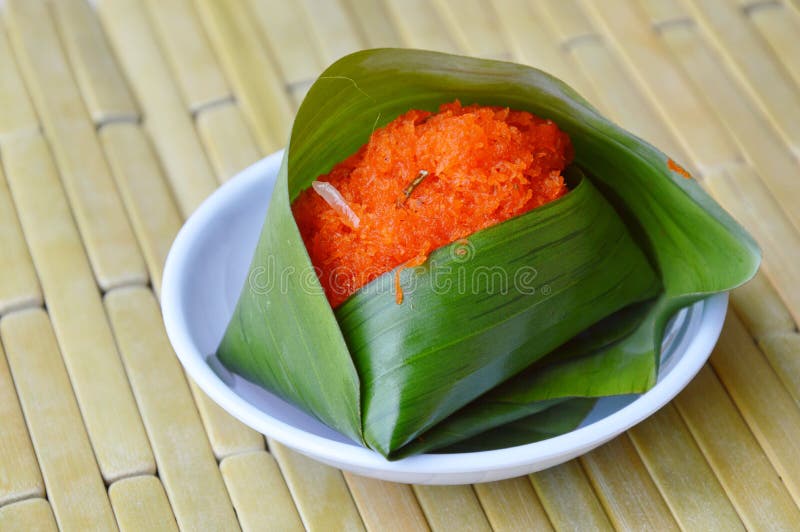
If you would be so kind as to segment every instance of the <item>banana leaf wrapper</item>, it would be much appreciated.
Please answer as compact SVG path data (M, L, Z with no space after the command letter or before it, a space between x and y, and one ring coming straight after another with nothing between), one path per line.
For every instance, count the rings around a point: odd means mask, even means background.
M678 309L710 294L731 289L747 281L756 272L761 254L750 236L664 153L607 120L568 86L544 72L522 65L415 50L379 49L350 54L329 67L312 86L298 112L248 277L217 354L227 367L297 405L345 435L391 459L433 450L481 450L525 443L571 430L584 418L595 397L647 391L656 381L661 340L667 321ZM398 306L393 290L395 272L388 272L362 288L334 311L326 300L291 213L290 203L315 179L365 144L373 131L411 108L432 110L456 97L466 104L501 105L551 119L570 135L575 151L575 165L566 172L571 191L560 199L435 251L421 267L400 270L406 300ZM270 282L256 287L252 280L266 276Z

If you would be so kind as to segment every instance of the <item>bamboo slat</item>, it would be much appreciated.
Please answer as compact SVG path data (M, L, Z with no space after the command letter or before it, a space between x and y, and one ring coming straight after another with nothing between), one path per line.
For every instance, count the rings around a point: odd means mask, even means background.
M137 0L101 0L98 4L98 15L144 113L146 129L151 136L183 217L188 217L201 202L216 188L217 184L206 158L190 117L185 107L151 27L143 4Z
M116 530L115 522L104 486L73 393L47 314L38 308L9 315L0 320L0 332L19 397L44 480L49 500L60 528L66 530Z
M675 403L697 443L711 466L748 530L792 530L800 518L800 512L765 455L712 370L706 365L676 398Z
M387 47L398 47L402 45L400 36L397 29L391 21L385 5L381 2L376 2L372 0L344 0L344 4L349 11L361 36L364 43L370 48Z
M32 444L18 400L15 388L2 346L0 346L0 418L2 425L0 432L0 507L18 500L34 497L44 497L44 485Z
M581 460L600 500L614 526L622 530L678 530L678 526L639 457L628 435L623 434L610 442L582 456Z
M102 124L112 121L135 121L139 119L139 110L127 86L123 76L111 52L109 45L90 4L84 0L48 0L50 5L63 47L88 111L95 124Z
M163 326L157 302L150 291L144 288L123 288L108 293L105 298L105 304L135 396L152 444L160 476L168 495L179 526L183 529L236 530L236 518L214 457L188 389L177 358L171 348Z
M191 0L146 0L146 4L154 30L170 66L185 103L191 111L195 112L206 106L230 99L232 94L212 48L207 39L198 16Z
M484 513L471 485L436 486L430 485L415 485L414 490L432 530L445 530L476 531L491 530L491 527Z
M57 532L58 530L52 511L48 502L43 499L32 499L5 506L0 508L0 530L35 532Z
M746 166L741 166L715 173L707 178L707 187L718 202L735 216L739 222L749 230L759 244L764 254L762 268L778 290L795 322L800 322L800 271L796 266L800 261L800 236L754 172Z
M411 486L404 484L395 483L364 477L346 472L342 472L365 525L368 530L377 531L386 529L410 531L418 530L423 531L429 530L427 522Z
M561 46L550 24L545 23L542 7L536 4L522 0L506 0L495 5L498 21L507 37L511 54L516 61L542 69L562 79L595 105L601 105L586 77L576 68L571 59Z
M248 13L235 4L208 0L196 0L196 4L210 38L245 115L249 122L259 147L263 153L270 153L285 145L292 121L291 105L285 88L278 75L276 67L264 47Z
M196 117L197 128L217 177L223 183L248 166L258 161L262 156L254 140L238 105L230 103L201 110Z
M304 525L308 530L364 530L363 522L348 489L341 472L290 450L278 443L270 441L270 448L279 465L296 505Z
M682 530L745 530L735 510L675 408L672 404L668 404L648 419L630 429L628 433L648 471Z
M18 219L16 210L13 204L3 170L0 165L0 248L3 252L0 256L0 271L4 273L0 278L0 315L16 309L42 305L43 300L40 287Z
M308 15L298 2L287 2L280 0L248 0L248 6L253 16L260 37L274 58L283 80L288 85L309 81L318 75L323 68L323 61L316 47L306 46L307 36L310 31Z
M109 482L125 476L154 472L155 465L143 426L111 333L91 270L45 141L40 137L16 138L8 143L3 153L6 173L14 200L19 210L20 219L41 284L62 354L104 479Z
M669 60L667 51L649 26L643 13L625 0L610 0L601 4L585 1L581 3L602 30L604 35L624 60L633 76L658 110L662 120L667 124L701 173L741 158L732 140L704 102L700 99L675 65Z
M157 477L149 476L138 476L120 480L111 485L108 491L109 497L121 532L154 531L177 532L178 528L163 487Z
M696 173L688 156L675 137L658 118L655 110L639 91L627 78L620 63L601 40L582 40L574 43L569 49L578 64L585 72L594 85L594 91L599 97L604 109L611 109L611 114L624 127L653 144L692 173Z
M44 0L9 0L4 12L12 42L37 110L59 166L62 181L72 207L72 214L76 221L98 282L103 289L130 283L143 283L147 281L146 269L96 136L94 126L87 113L65 57L61 50L56 29Z
M568 46L577 41L586 39L593 40L597 38L597 31L581 8L577 0L567 0L563 1L553 0L543 0L542 3L544 16L549 18L552 24L558 40L564 46Z
M800 335L796 331L775 333L762 337L758 342L759 346L786 389L798 405L800 405Z
M744 285L732 291L730 296L732 304L751 335L758 340L772 334L787 332L795 330L796 326L789 312L772 284L763 272L759 271L754 278Z
M155 292L160 295L161 279L166 258L173 241L182 223L157 159L145 134L137 124L120 123L106 125L100 131L99 135L119 191L124 203L146 262Z
M424 0L386 0L386 4L392 23L397 29L404 46L458 54L458 45L446 29L443 22L431 3Z
M735 0L736 3L747 13L755 9L766 8L772 5L781 3L788 4L787 7L790 5L793 0Z
M682 5L680 0L638 0L644 11L650 20L653 26L661 30L667 29L671 26L684 26L692 23L691 17L685 7Z
M219 460L232 455L245 452L264 450L265 446L264 437L229 414L203 392L193 380L189 379L189 385L215 456Z
M319 52L324 66L329 65L345 55L349 54L363 48L363 44L340 0L319 1L315 0L302 0L299 4L303 6L307 14L312 36Z
M578 460L573 460L562 464L533 474L529 477L540 500L551 522L556 530L586 530L607 531L614 530L589 482Z
M751 21L757 28L762 38L766 40L774 55L793 79L795 85L800 86L800 50L797 45L797 38L800 31L800 13L779 2L760 4L757 8L746 11Z
M783 145L776 132L755 108L747 97L712 55L695 28L687 26L671 26L663 29L661 33L665 42L699 92L704 95L708 104L733 137L746 157L750 161L796 228L800 231L800 213L796 207L800 199L800 183L794 177L800 168L797 161Z
M717 50L751 96L759 105L794 151L796 155L800 155L800 92L789 75L771 53L766 45L746 18L744 11L728 0L691 0L689 4L693 15L705 29L708 36L715 45Z
M545 512L539 500L534 491L530 481L527 477L519 477L502 481L487 483L475 484L474 488L493 530L502 531L531 530L543 531L553 530Z
M34 110L8 41L4 25L0 21L0 70L3 74L0 78L0 105L4 111L0 115L0 147L6 138L14 136L29 134L39 130L38 119Z
M496 12L480 0L436 0L435 4L446 26L461 50L470 55L501 60L510 60L511 56L502 28L499 23Z
M303 526L285 482L274 458L268 452L259 451L239 454L225 458L219 465L243 531L279 530L283 531L304 530Z
M796 502L800 502L800 408L783 386L780 380L734 313L729 313L720 339L711 356L711 363L719 377L753 433Z

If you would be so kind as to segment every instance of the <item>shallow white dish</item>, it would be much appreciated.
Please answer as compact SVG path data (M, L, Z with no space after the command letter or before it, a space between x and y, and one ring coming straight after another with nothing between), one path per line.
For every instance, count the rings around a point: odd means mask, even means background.
M393 481L435 484L460 484L499 480L542 470L580 455L609 440L650 415L669 401L692 379L707 359L720 333L727 307L727 294L716 295L683 310L672 320L665 337L660 374L657 385L645 394L601 399L579 428L561 436L526 445L477 453L420 455L391 463L378 454L355 444L302 411L259 387L227 371L213 356L237 301L258 239L283 152L278 152L246 169L208 198L186 223L177 237L167 259L162 286L162 308L167 331L175 351L189 374L206 393L226 410L246 424L293 449L327 464L359 474Z

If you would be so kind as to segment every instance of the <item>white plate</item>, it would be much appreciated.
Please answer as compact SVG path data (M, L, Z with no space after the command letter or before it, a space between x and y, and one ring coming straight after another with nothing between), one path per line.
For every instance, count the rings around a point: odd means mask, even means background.
M183 227L173 245L166 263L162 288L162 308L167 331L175 351L189 374L208 395L239 420L291 448L327 464L359 474L393 481L436 484L460 484L499 480L538 471L578 456L607 441L647 417L672 399L695 375L707 359L720 333L727 306L727 294L716 295L683 310L671 321L665 341L658 384L645 394L601 399L580 427L566 434L543 441L500 450L475 453L420 455L391 463L375 452L358 446L302 411L259 387L227 371L213 356L232 313L247 274L283 153L278 152L246 169L207 199Z

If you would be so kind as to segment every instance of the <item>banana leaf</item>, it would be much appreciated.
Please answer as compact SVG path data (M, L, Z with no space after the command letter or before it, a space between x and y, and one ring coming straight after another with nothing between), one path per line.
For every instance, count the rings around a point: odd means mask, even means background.
M435 452L472 452L498 449L535 442L554 437L577 428L596 403L596 399L588 398L577 398L560 402L541 411L496 428L465 439L461 439L456 443L440 448Z
M516 429L503 433L502 427L520 427L518 420L526 418L529 423L521 425L529 428L532 434L540 432L551 433L551 430L537 424L551 417L534 417L538 413L569 400L568 386L554 386L563 393L548 399L539 399L535 393L542 394L543 388L531 384L537 373L550 371L561 363L568 363L587 356L602 358L608 350L629 336L646 318L648 309L652 307L653 301L646 302L630 305L596 323L527 368L520 374L505 382L461 409L414 440L391 454L389 458L396 459L442 448L448 449L462 441L470 440L473 445L484 435L492 433L491 441L499 441L503 434L518 440L520 432ZM581 410L566 407L558 412L575 413ZM573 420L576 427L581 419ZM592 399L585 404L595 404Z
M441 423L455 420L465 405L509 398L520 407L515 416L527 415L538 401L644 391L655 382L660 341L667 320L677 309L706 295L736 287L754 275L761 257L755 243L693 180L682 177L665 154L608 121L568 86L543 72L521 65L414 50L380 49L354 53L333 64L316 81L299 109L248 278L217 354L229 368L298 405L349 437L388 456ZM564 198L469 237L473 257L459 264L454 245L435 251L423 267L401 271L401 279L408 292L403 305L395 305L389 273L373 281L334 311L328 305L291 214L290 203L317 177L364 145L373 131L411 108L432 110L457 98L466 104L503 105L552 119L572 137L576 164L588 172ZM544 365L549 353L615 312L657 295L656 302L642 311L633 331L621 338ZM458 294L456 290L437 290L431 279L448 270L474 273L482 266L506 276L521 271L535 272L534 294L511 290L504 293ZM508 412L500 415L486 408L482 428L508 424ZM499 444L503 431L492 431L492 445ZM518 429L509 430L509 442L517 442ZM265 276L282 282L256 283Z

